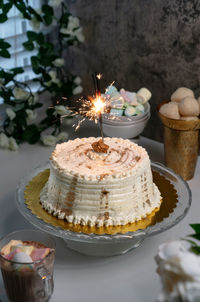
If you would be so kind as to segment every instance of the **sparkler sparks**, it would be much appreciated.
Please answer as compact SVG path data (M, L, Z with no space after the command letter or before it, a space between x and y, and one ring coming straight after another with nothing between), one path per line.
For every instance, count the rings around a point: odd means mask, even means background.
M82 97L73 104L73 107L64 105L62 105L72 113L69 115L64 115L60 116L61 120L66 117L69 116L73 117L74 116L79 116L82 118L75 124L71 126L75 128L75 132L79 129L81 125L86 119L93 120L95 121L95 123L99 122L100 124L102 140L103 140L102 121L102 115L105 113L109 113L111 108L110 99L109 100L109 95L102 95L100 91L100 80L102 77L101 73L93 75L93 79L94 83L95 92L94 96ZM65 96L61 99L66 102L68 100ZM111 119L117 119L117 117L112 116ZM111 86L115 83L113 82L109 85ZM55 103L57 104L61 103L59 101ZM105 93L108 90L106 89Z
M82 116L82 118L78 123L75 128L75 130L78 130L80 126L85 120L87 118L90 120L94 120L96 124L100 119L102 114L104 113L108 113L110 110L110 108L106 102L105 98L100 95L102 94L98 93L95 97L89 96L88 99L83 99L79 100L80 103L76 110L76 107L68 109L72 110L72 115L78 115Z
M102 77L102 73L101 75L100 73L96 75L97 79L99 79L99 81Z

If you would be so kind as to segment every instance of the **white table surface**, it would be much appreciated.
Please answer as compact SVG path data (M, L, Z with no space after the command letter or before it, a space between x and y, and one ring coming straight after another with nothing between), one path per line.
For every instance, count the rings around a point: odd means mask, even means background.
M160 288L160 281L156 271L156 265L154 259L159 244L168 240L180 238L191 232L189 224L199 222L200 204L199 196L200 176L200 161L198 157L198 161L194 178L188 182L192 192L192 205L190 210L186 217L177 225L168 231L145 240L141 246L136 249L129 252L125 255L105 258L101 257L91 257L82 255L67 248L66 244L60 239L56 239L57 246L56 251L55 271L54 272L55 287L51 302L103 302L151 302L156 301ZM34 228L17 210L15 202L15 193L16 187L20 179L29 173L30 170L47 161L53 149L39 145L34 145L22 144L18 152L12 152L0 149L0 237L12 231L23 228ZM139 144L146 148L152 161L163 162L163 144L141 137ZM88 136L99 136L99 130L88 124L75 133L71 131L70 138ZM0 301L7 302L4 292L2 280L0 278Z

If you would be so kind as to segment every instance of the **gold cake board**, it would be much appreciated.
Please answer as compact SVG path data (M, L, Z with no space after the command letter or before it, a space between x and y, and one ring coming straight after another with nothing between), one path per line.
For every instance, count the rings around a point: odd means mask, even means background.
M173 185L163 176L158 173L159 172L152 171L153 175L153 179L155 183L158 187L161 193L162 199L160 208L155 209L152 213L145 218L137 222L124 225L105 227L107 226L100 227L92 226L94 227L79 225L75 225L66 221L53 216L44 210L40 202L40 193L42 189L47 181L49 176L49 169L48 169L41 172L34 177L31 180L26 187L24 194L25 199L25 203L30 210L37 218L41 219L48 224L51 224L52 226L59 227L65 230L69 230L75 232L80 232L88 234L94 233L95 234L111 234L133 232L139 229L144 229L157 223L157 222L161 222L164 218L168 217L170 213L172 213L178 201L177 193Z

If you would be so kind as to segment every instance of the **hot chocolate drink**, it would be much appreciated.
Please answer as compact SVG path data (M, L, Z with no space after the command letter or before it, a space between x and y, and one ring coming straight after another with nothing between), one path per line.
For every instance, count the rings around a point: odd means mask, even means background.
M11 302L44 302L49 301L53 291L53 276L54 250L49 248L40 242L32 241L11 240L9 243L4 246L1 250L1 255L0 259L1 263L1 269L4 282L7 294Z

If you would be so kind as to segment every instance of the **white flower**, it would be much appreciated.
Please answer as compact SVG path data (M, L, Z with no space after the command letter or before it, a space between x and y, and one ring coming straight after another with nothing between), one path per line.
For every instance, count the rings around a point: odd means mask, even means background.
M62 27L60 30L60 33L65 34L69 34L69 32L67 28Z
M43 135L41 139L43 143L43 144L47 146L54 146L56 144L56 140L57 141L55 136L51 135L44 135L44 137Z
M16 140L12 137L10 137L9 140L9 148L11 151L15 151L19 149L17 148L19 148L17 142L16 144Z
M189 251L190 243L183 241L172 241L174 242L165 243L159 246L158 252L155 258L158 265L157 271L161 278L162 283L163 291L160 295L158 301L162 302L166 302L185 301L190 302L199 301L200 293L200 256L199 256Z
M16 113L10 108L8 108L7 107L6 112L10 120L12 120L16 117Z
M25 110L27 114L27 121L29 121L35 119L37 117L37 113L35 111L28 109Z
M57 84L59 87L61 84L61 83L59 79L57 79L57 75L55 71L51 71L48 73L51 78L51 80L50 81L45 83L46 86L49 86L53 83Z
M26 91L19 87L15 87L13 91L13 93L14 97L18 100L25 100L29 97L30 93Z
M38 20L34 15L31 20L29 22L30 26L34 29L34 31L38 32L40 30L40 26L41 24L39 20L38 22Z
M77 87L73 89L72 93L74 94L72 95L80 94L83 90L82 86L78 85L80 86L77 86Z
M80 27L80 23L78 18L77 17L69 16L67 28L63 27L61 28L60 32L65 35L68 35L72 37L76 37L80 42L84 42L85 39L83 34L82 31L82 27Z
M67 140L69 136L67 132L60 132L58 136L57 137L57 141L59 141L63 142Z
M29 105L33 105L37 103L39 99L39 95L36 93L34 93L32 97L32 94L28 100Z
M58 6L65 0L50 0L49 2L49 6L50 5L54 7Z
M67 25L68 30L72 31L77 28L80 27L80 22L78 18L77 17L69 16L68 23L68 27Z
M53 61L54 66L59 67L65 66L64 65L64 59L62 58L58 58Z
M72 118L66 117L62 119L62 122L64 125L71 126L74 124L74 119L71 117Z
M54 107L54 108L57 114L58 113L60 115L64 115L67 116L65 115L70 115L70 111L64 106L62 105L58 105Z
M0 134L0 147L4 148L8 148L9 146L9 139L3 132L1 133Z
M74 36L79 40L77 41L84 42L85 40L85 38L82 31L82 28L77 29L74 33Z
M74 83L77 85L80 85L82 81L80 77L78 76L74 79Z

